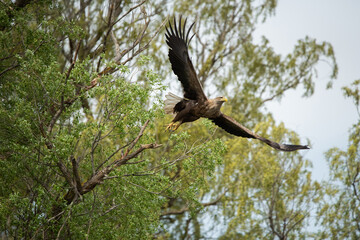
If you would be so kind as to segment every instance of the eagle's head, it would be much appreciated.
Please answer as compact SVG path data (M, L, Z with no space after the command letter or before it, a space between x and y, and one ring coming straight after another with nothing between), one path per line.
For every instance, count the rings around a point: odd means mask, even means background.
M222 96L220 97L215 98L216 102L220 103L221 104L228 101L229 100L225 97Z
M218 97L214 99L215 101L215 103L218 109L220 109L220 107L221 107L223 103L228 101L226 97L220 96L222 97Z

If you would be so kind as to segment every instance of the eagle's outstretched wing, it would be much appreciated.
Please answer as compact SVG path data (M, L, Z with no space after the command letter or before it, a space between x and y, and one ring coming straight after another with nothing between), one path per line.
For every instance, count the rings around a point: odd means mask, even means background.
M182 23L180 15L178 26L174 16L174 29L169 20L169 28L170 29L166 28L166 41L169 47L169 54L168 54L172 67L173 72L176 74L183 87L184 93L184 97L189 99L201 101L206 101L207 99L204 93L192 63L189 57L188 50L188 45L194 35L189 39L190 31L194 24L194 22L186 32L186 18L184 22L183 27L181 27Z
M229 133L238 136L248 138L253 138L258 139L264 142L270 146L276 149L284 151L293 151L301 149L308 149L310 148L306 145L294 145L280 144L267 139L260 136L254 133L242 125L232 118L224 114L223 113L220 117L213 119L211 119L215 124L222 128Z

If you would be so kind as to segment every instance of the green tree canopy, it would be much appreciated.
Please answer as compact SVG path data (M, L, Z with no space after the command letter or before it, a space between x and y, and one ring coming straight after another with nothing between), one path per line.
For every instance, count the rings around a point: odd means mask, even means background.
M299 238L310 236L306 229L311 209L322 196L321 186L312 180L308 161L299 153L279 153L258 142L231 137L206 120L182 126L176 134L163 132L170 119L162 112L162 97L167 85L176 81L167 58L167 48L164 42L164 27L169 17L181 13L195 22L195 37L191 44L190 53L202 84L210 95L227 95L230 100L223 110L260 134L278 141L299 143L299 137L282 123L276 123L271 115L262 108L266 102L281 98L286 91L302 86L304 95L311 96L314 90L317 63L323 59L331 63L331 80L337 76L337 66L331 44L306 37L298 42L293 51L285 56L277 54L264 36L260 43L255 43L252 36L258 22L264 21L276 10L276 0L253 1L131 1L39 1L5 0L0 3L0 120L0 235L6 238L41 239L152 239L181 239L206 237L216 224L224 226L216 233L222 239Z
M338 148L332 148L325 154L329 164L331 181L327 184L326 191L326 200L320 205L319 212L319 222L324 228L319 235L322 239L356 239L360 237L360 182L360 114L359 121L353 125L350 131L349 141L347 150L342 150ZM356 80L349 86L343 88L345 96L350 98L354 101L358 114L360 103L360 80Z

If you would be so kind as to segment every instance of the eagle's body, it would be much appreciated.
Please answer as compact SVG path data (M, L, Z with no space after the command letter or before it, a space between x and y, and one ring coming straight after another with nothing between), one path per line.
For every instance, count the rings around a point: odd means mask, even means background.
M165 105L165 112L169 114L175 114L175 116L171 123L168 125L167 129L174 131L183 123L195 121L200 118L207 118L211 120L217 125L229 133L238 136L242 137L259 139L275 149L286 151L292 151L300 149L308 149L309 146L280 144L259 136L243 126L230 117L222 113L220 109L223 103L228 100L224 97L219 97L212 99L208 99L204 93L194 68L188 54L188 45L192 38L192 36L189 41L189 34L194 22L187 31L185 31L186 25L186 19L182 28L181 16L177 27L176 19L174 19L174 29L170 22L169 25L170 30L167 28L166 41L169 47L169 57L172 67L172 69L182 84L184 91L184 97L182 98L170 93L166 96Z
M220 117L221 113L220 109L222 105L222 103L226 101L226 99L221 100L215 99L211 99L201 102L194 100L190 100L182 99L174 105L173 105L166 100L165 103L171 111L166 112L170 114L173 113L177 113L173 121L174 122L180 121L185 122L191 122L196 120L202 117L207 118L211 118L209 119Z

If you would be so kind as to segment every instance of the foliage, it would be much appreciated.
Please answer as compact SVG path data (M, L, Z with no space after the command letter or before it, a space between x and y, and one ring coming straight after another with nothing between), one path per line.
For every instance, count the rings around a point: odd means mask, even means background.
M323 202L318 212L320 225L327 229L320 232L319 235L322 239L358 239L360 236L360 227L359 223L360 215L360 183L360 125L360 120L350 129L349 143L348 150L342 150L337 148L333 148L326 152L326 157L328 161L330 168L331 183L327 188L327 197L330 201ZM344 87L343 89L346 96L352 98L358 110L359 110L359 102L360 96L359 92L360 86L360 81L356 79L350 87Z
M225 176L220 186L227 189L227 195L221 207L228 226L222 238L230 239L272 239L276 237L280 239L293 238L300 238L306 236L304 229L306 225L304 219L310 216L311 207L319 200L319 185L311 180L311 173L307 170L309 163L302 158L300 154L293 154L277 152L261 144L237 139L231 139L229 144L235 150L229 152L226 156L226 164L219 175ZM295 134L285 129L283 124L277 126L269 116L266 121L257 125L255 129L265 137L271 126L270 136L278 141L283 141L282 136L288 135L291 142L299 142Z
M299 139L295 133L285 128L283 123L277 124L263 108L266 102L281 98L286 91L303 85L304 97L313 94L317 63L322 59L328 60L332 68L331 80L337 76L337 66L331 44L306 37L295 46L293 52L284 57L275 53L267 39L258 44L253 43L252 35L258 22L264 21L275 12L276 0L252 1L151 1L36 1L6 1L0 4L0 98L0 235L8 238L79 239L186 239L192 237L196 239L214 234L211 227L225 226L216 232L222 239L291 238L305 238L309 235L306 229L311 209L323 194L318 183L311 180L309 164L300 153L279 153L256 141L234 138L219 130L208 119L181 126L177 133L165 133L164 128L171 119L163 114L161 100L166 83L175 81L167 57L167 49L164 43L163 28L168 16L182 12L189 17L188 21L196 21L195 30L196 34L190 48L193 63L205 88L210 95L227 95L230 100L224 111L265 137L280 141L297 143ZM348 88L347 95L357 94Z
M57 5L50 2L39 3L30 1L24 6L18 8L10 2L2 4L3 16L8 19L2 24L1 41L2 48L1 55L1 121L1 202L0 209L1 233L10 238L37 238L41 236L46 239L69 238L113 239L149 236L158 228L158 213L165 199L150 191L160 191L165 184L161 174L153 174L149 180L145 177L124 177L132 172L146 171L149 167L148 158L140 153L147 149L155 149L161 145L155 143L152 136L144 132L150 121L160 114L160 105L158 99L150 97L164 89L155 71L142 67L145 57L139 59L138 67L129 68L121 63L131 62L142 50L121 56L120 50L115 50L116 57L107 57L106 53L96 52L99 46L106 48L102 34L88 43L90 37L81 23L86 17L86 12L77 12L83 17L70 19L61 15L63 5ZM137 71L142 73L142 80L134 81L131 76ZM112 14L113 8L119 10L120 6L110 5L108 15ZM131 160L131 165L119 169L121 165L125 165ZM137 50L138 45L134 44L129 50ZM114 20L106 24L114 24ZM113 42L117 44L115 36ZM144 189L150 189L147 193Z

